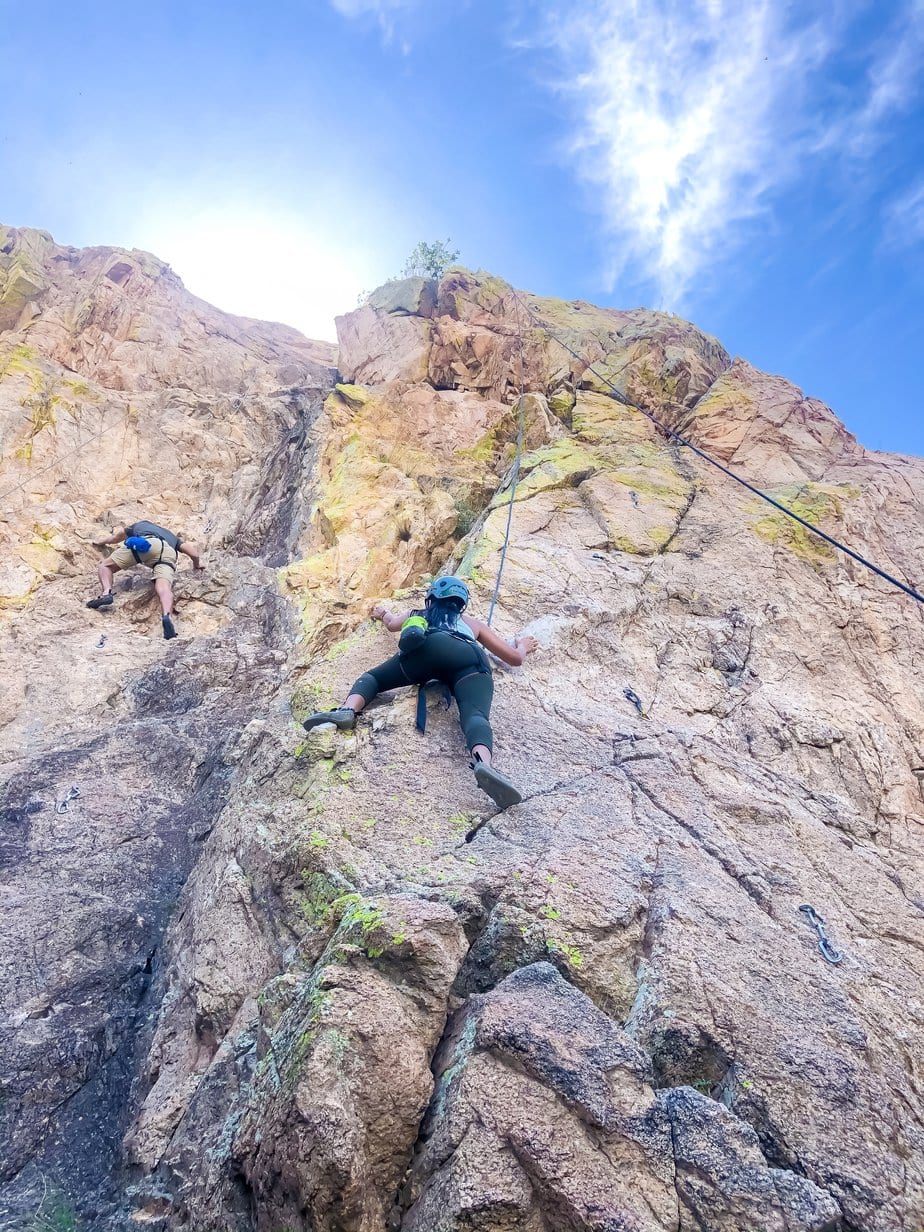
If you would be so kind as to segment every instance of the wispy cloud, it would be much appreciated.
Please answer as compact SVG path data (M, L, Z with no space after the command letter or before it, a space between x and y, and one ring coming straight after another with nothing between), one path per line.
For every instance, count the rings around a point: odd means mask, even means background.
M866 157L874 153L883 138L885 125L897 114L907 109L914 101L920 90L922 56L924 52L924 0L912 0L900 9L869 49L865 77L856 104L831 119L821 135L820 145L848 156Z
M897 250L913 246L924 241L924 177L889 204L885 209L883 243L887 249Z
M859 98L845 91L821 97L819 71L838 55L862 0L802 5L795 24L789 7L774 0L540 0L532 7L543 19L528 41L555 53L559 91L570 107L571 136L567 153L594 191L602 217L614 241L613 279L628 265L655 284L668 307L677 307L711 263L734 247L755 220L766 221L776 192L789 185L808 159L825 149L847 156L866 156L876 148L884 121L907 102L916 76L910 70L924 0L908 5L887 38L872 48L865 87Z
M380 27L386 42L392 42L396 38L397 19L418 5L419 0L329 0L334 9L344 16L351 19L369 17L375 19ZM409 45L406 39L401 39L401 48L406 54L409 49Z

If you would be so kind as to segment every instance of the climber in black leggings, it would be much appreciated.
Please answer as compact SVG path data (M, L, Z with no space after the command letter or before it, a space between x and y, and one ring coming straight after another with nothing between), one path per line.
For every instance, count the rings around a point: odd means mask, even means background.
M371 614L393 632L401 632L398 654L357 678L343 706L335 710L313 714L303 723L307 731L323 723L333 723L343 730L354 727L357 715L380 692L436 680L448 687L457 701L461 726L471 753L477 783L502 809L522 800L520 793L492 764L493 739L489 716L493 695L493 677L483 647L511 665L518 666L538 647L533 637L520 636L511 643L501 639L486 623L462 614L470 596L466 584L456 577L437 577L428 590L426 608L399 616L377 606Z

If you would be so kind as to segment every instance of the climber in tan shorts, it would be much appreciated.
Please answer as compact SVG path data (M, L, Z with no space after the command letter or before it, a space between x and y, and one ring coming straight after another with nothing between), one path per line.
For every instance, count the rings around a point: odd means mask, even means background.
M141 564L152 568L155 590L162 606L162 621L164 636L168 640L177 636L172 618L173 602L173 580L180 553L187 555L196 569L202 568L198 548L167 529L145 520L140 520L109 537L95 543L100 547L116 544L123 544L97 565L101 591L99 596L87 602L87 606L93 610L113 605L112 583L115 572Z

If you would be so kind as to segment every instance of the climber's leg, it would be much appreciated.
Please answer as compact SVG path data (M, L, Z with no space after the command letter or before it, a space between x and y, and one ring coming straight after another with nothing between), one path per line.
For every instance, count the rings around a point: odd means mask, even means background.
M162 577L155 577L154 585L156 593L161 603L163 617L169 617L173 609L173 590L172 581Z
M473 757L475 777L478 785L502 809L521 802L522 796L515 786L492 765L493 736L489 718L493 695L493 677L486 673L474 673L459 680L453 689L459 708L461 725Z
M459 709L459 720L469 749L485 763L490 764L493 745L493 734L489 719L493 696L493 677L488 673L474 672L456 682L453 690Z
M356 715L380 692L406 686L411 683L400 666L400 656L396 655L382 664L364 673L355 681L343 706L331 711L313 713L302 724L307 731L324 723L334 723L339 729L348 730L355 726Z
M120 567L110 556L98 564L98 575L101 589L99 596L87 602L86 606L95 609L102 607L109 606L113 603L112 588L114 573L118 571Z

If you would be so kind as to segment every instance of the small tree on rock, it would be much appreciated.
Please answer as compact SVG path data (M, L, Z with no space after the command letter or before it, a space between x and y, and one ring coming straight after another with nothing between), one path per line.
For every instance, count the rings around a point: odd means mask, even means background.
M451 239L444 242L438 241L431 243L421 241L414 248L408 258L402 271L402 277L422 276L439 280L446 269L459 258L459 251L450 248Z

